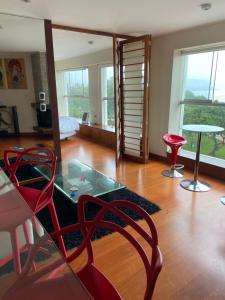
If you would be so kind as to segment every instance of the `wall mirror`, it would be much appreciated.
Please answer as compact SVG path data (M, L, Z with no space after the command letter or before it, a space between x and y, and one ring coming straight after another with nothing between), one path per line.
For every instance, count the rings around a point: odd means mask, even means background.
M115 152L115 124L114 101L114 83L113 60L113 48L112 37L93 34L56 29L53 28L53 38L56 79L57 94L59 121L59 125L62 153L67 156L66 159L74 158L71 150L68 156L63 149L67 149L68 144L74 147L79 147L79 143L80 139L88 139L103 146L111 147Z
M5 14L0 14L0 140L4 139L6 147L14 147L23 145L24 147L41 146L53 147L51 104L49 98L49 92L47 71L44 21L35 19L9 15Z

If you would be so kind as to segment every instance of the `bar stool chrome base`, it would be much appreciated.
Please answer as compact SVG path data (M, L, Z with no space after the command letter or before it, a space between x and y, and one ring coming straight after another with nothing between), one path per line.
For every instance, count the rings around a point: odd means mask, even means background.
M199 192L205 192L210 190L210 185L208 183L197 180L191 179L193 180L189 180L185 179L180 182L180 186L185 189L190 191Z
M223 197L222 196L220 200L221 202L221 203L225 205L225 196L224 196Z
M167 177L174 178L182 178L183 176L183 172L178 172L177 170L173 169L169 170L166 170L162 171L162 175Z

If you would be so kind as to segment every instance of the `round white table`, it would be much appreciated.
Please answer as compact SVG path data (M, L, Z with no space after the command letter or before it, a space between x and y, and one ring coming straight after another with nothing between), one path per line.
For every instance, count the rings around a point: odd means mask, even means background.
M198 137L196 155L194 171L194 179L186 179L181 181L180 185L185 189L190 191L201 192L209 191L210 189L210 185L205 182L198 180L198 174L200 158L200 151L201 143L202 133L213 133L220 132L224 131L224 128L216 126L197 124L191 124L189 125L183 125L182 129L184 130L198 133Z

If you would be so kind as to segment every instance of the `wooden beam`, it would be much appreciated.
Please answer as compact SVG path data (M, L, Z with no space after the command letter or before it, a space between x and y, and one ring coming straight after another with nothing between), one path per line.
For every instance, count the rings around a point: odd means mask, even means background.
M95 30L83 28L77 27L68 26L64 25L56 24L52 24L52 28L61 30L77 32L89 34L104 36L110 37L114 38L113 37L124 39L134 38L131 36L123 34L119 34L110 32Z
M31 179L22 180L18 183L20 183L20 185L25 185L32 184L46 180L43 176L38 176L40 177L36 177Z
M113 67L114 85L113 87L114 91L114 110L115 128L115 158L116 166L120 165L119 164L120 156L120 144L118 140L119 132L119 125L120 127L118 120L118 100L119 102L118 93L118 84L119 86L117 75L117 62L118 58L117 47L117 39L115 35L114 35L112 40L113 52Z
M48 79L49 91L50 104L52 116L53 137L54 143L55 154L57 155L59 161L60 159L61 161L61 147L60 143L59 124L58 105L57 101L56 82L55 74L54 53L53 43L52 30L52 24L50 20L44 20L45 33L46 47L47 70Z

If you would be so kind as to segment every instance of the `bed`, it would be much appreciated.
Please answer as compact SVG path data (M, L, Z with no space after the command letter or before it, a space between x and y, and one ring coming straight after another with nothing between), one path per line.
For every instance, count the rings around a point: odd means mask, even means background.
M79 129L79 123L77 119L73 117L65 116L60 116L59 119L60 138L60 140L66 139L72 136L74 136Z

